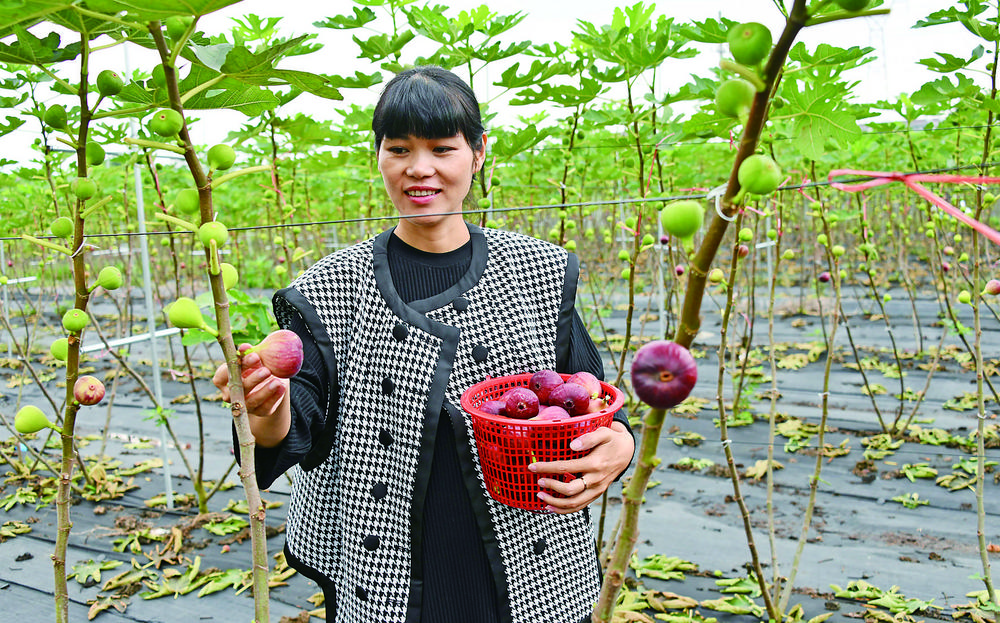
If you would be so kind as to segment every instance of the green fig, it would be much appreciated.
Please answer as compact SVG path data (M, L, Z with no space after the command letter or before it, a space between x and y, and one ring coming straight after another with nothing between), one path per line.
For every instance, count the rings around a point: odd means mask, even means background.
M164 137L173 137L180 131L183 126L183 116L176 110L169 108L164 108L155 112L148 122L148 127L151 132Z
M67 114L63 105L55 104L46 109L43 116L43 122L48 126L54 129L65 129L67 126Z
M19 410L15 416L15 429L22 434L32 434L40 431L45 428L56 428L38 407L31 405L26 405Z
M224 287L227 291L228 290L236 286L239 278L237 269L230 263L223 262L220 266Z
M120 288L124 282L122 273L116 266L106 266L100 270L97 280L97 284L106 290L111 291Z
M660 221L665 231L672 236L684 240L689 240L702 228L704 217L704 209L698 201L692 200L683 200L668 204L660 210Z
M115 96L123 89L124 83L122 78L115 72L111 70L103 70L97 75L96 83L98 91L102 96L109 97Z
M89 317L85 311L74 307L65 312L62 318L62 324L65 330L72 333L79 332L89 324Z
M171 324L178 328L191 329L195 328L200 329L204 328L206 324L199 307L195 301L188 297L181 297L167 307L168 318Z
M207 153L208 164L211 169L222 171L230 168L234 165L236 158L236 154L233 148L226 144L217 144L210 148Z
M106 155L104 148L99 144L92 141L88 141L86 147L86 159L89 166L100 166L105 161Z
M772 41L772 34L765 25L755 22L748 22L734 25L727 31L727 41L730 52L735 60L739 63L750 66L756 65L766 58L770 52Z
M206 246L210 246L210 242L214 240L218 248L222 247L228 238L228 230L221 222L215 221L210 221L201 225L198 231L199 240Z
M742 192L758 195L768 195L776 190L782 179L782 173L777 164L768 156L761 154L755 154L748 157L741 163L737 173Z
M97 184L92 179L84 177L79 177L71 183L71 190L78 199L85 200L89 199L97 193Z
M62 216L55 219L50 225L50 230L52 234L60 238L67 238L73 234L74 228L73 220L66 216Z
M62 361L66 361L68 356L68 338L57 338L50 346L50 354L56 359Z
M200 209L200 201L198 189L188 188L180 190L175 196L173 206L181 213L189 215L197 213Z

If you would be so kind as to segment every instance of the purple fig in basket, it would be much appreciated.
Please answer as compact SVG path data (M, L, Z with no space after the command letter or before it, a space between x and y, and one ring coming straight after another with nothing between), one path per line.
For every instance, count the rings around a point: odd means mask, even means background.
M261 362L275 376L281 378L289 378L293 376L300 370L303 360L303 348L301 340L297 334L290 330L282 329L269 334L257 345L243 352L244 356L252 352L256 352L260 356Z
M548 404L548 398L551 391L555 388L563 384L563 380L560 374L552 370L544 369L536 372L532 375L529 381L529 387L538 397L541 404Z
M552 390L549 396L549 404L561 406L572 415L579 415L587 413L591 398L589 391L582 386L575 383L566 383Z
M686 348L674 342L665 340L657 340L645 344L636 352L631 369L631 377L634 390L639 399L654 408L665 409L671 408L679 404L689 395L697 380L697 367L694 358Z
M537 415L539 411L539 403L538 396L532 391L525 387L514 387L504 393L502 399L505 404L505 408L504 412L506 416L518 419L528 419Z
M501 416L505 414L505 402L501 400L487 400L480 406L480 410L488 414Z
M575 383L582 386L587 389L591 398L599 398L602 394L602 389L599 379L592 373L585 371L581 371L573 374L565 380L568 383Z
M536 416L530 419L537 421L555 421L569 419L571 416L563 407L555 405L550 405L541 408Z

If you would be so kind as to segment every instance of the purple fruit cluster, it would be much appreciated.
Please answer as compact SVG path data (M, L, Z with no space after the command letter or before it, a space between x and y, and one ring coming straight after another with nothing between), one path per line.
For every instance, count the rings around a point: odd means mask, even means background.
M541 370L532 374L527 387L514 387L506 391L499 399L486 401L480 406L481 410L489 414L525 420L546 420L555 421L599 411L607 406L599 380L590 372L578 372L565 379L557 372L550 370Z

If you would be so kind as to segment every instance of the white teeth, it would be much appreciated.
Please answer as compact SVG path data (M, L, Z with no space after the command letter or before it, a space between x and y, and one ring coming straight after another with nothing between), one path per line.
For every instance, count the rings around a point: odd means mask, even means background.
M430 196L435 194L439 191L433 190L415 190L413 191L407 191L407 195L415 197L421 197Z

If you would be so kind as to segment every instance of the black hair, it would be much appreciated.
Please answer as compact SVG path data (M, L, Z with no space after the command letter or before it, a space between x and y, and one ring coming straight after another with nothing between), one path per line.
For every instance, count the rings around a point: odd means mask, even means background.
M452 137L460 132L474 152L481 149L484 129L478 102L472 89L460 78L452 72L437 66L417 66L399 73L387 83L375 108L372 121L376 152L385 137L398 139L410 136L427 139Z

